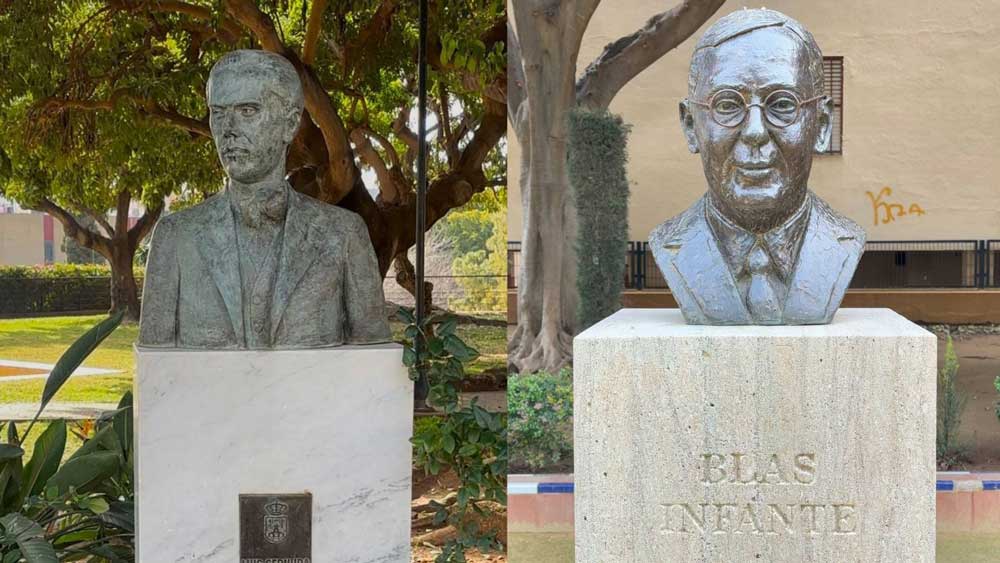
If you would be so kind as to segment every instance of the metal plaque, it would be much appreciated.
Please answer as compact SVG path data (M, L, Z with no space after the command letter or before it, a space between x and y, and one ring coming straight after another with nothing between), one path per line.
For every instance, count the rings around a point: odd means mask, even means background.
M310 493L302 494L240 494L239 500L240 563L311 563L312 515L312 498Z

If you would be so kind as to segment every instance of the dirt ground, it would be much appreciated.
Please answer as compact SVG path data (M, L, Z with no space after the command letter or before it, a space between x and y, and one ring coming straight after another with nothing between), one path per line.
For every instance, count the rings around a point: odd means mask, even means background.
M957 374L956 386L969 397L961 420L959 439L969 447L970 462L963 467L954 468L977 471L1000 470L1000 422L995 413L995 407L1000 398L994 386L994 380L1000 373L1000 335L964 335L953 339L960 366ZM938 358L939 369L943 362L945 347L945 339L939 337Z
M441 551L440 546L456 536L454 527L443 525L434 525L432 521L433 509L428 508L429 501L433 500L446 505L451 505L455 500L460 483L456 475L449 471L437 476L427 475L421 471L415 470L412 475L413 483L413 496L411 522L411 563L433 563ZM482 528L495 530L502 542L506 543L506 508L495 503L491 507L491 516L487 519L478 521ZM483 554L473 549L465 552L467 563L507 563L507 556L503 553L491 553Z

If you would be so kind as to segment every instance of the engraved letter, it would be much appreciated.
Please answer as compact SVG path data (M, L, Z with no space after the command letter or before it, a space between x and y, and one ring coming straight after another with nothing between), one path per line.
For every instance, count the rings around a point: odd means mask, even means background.
M781 473L779 456L777 454L773 454L770 458L766 472L762 476L758 474L757 479L758 483L780 484L786 482ZM771 480L772 476L776 477L776 481Z
M722 503L723 504L714 504L717 510L716 521L716 529L711 533L716 534L725 534L731 532L728 528L732 525L731 515L726 513L726 509L731 509L735 511L738 505Z
M801 505L802 512L810 511L810 516L806 521L806 530L811 536L819 533L818 525L817 510L821 511L824 505L810 504L803 504Z
M854 504L834 504L834 534L852 534L856 532L857 526L857 518Z
M743 533L743 527L747 524L753 527L751 533L759 534L763 532L758 515L754 512L752 503L747 503L741 512L740 520L736 530L734 533Z
M683 508L683 512L681 515L681 527L680 531L685 532L689 532L686 523L687 519L684 518L685 514L695 525L700 532L704 533L705 529L705 515L707 504L700 504L701 513L700 517L696 515L690 504L684 503L686 504L679 505Z
M725 460L725 456L718 454L703 454L704 467L703 484L715 484L726 480ZM717 471L718 475L713 477L713 471Z
M670 521L670 509L673 507L679 505L672 503L664 503L660 505L663 507L663 524L659 531L668 534L676 531L671 528Z
M754 479L754 471L751 469L749 477L745 478L742 477L743 469L743 460L746 456L745 454L737 453L732 454L733 464L733 468L730 483L734 483L738 482L744 484L752 483Z
M799 483L806 484L811 484L815 482L815 474L817 466L815 454L798 454L795 459L795 478Z
M794 534L794 511L795 505L791 504L787 505L788 512L783 512L779 504L769 504L768 507L771 515L770 522L770 533L775 534L779 534L775 530L775 519L777 518L781 520L786 531L790 534Z

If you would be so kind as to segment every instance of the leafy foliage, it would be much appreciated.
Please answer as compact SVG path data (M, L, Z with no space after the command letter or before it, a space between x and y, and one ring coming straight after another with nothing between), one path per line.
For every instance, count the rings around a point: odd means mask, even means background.
M508 431L510 444L513 452L511 466L535 471L548 469L572 460L573 446L573 397L572 372L567 368L556 374L541 372L512 375L509 380L508 403L510 422Z
M937 387L937 432L936 445L938 464L943 467L949 467L960 461L965 452L965 447L959 443L957 434L961 421L961 417L967 401L967 396L958 390L955 383L959 365L952 338L949 334L947 339L944 364L939 371Z
M451 304L453 308L464 311L489 312L506 312L506 279L507 265L506 242L506 212L494 212L488 213L477 210L462 211L455 213L457 219L449 225L459 232L454 238L458 243L452 264L452 273L465 292L465 296Z
M447 315L430 316L419 326L410 311L400 308L398 318L406 324L403 362L409 369L411 378L416 379L420 370L427 374L430 387L428 402L445 413L443 421L436 425L419 425L412 440L416 464L432 474L452 468L461 482L454 510L436 504L435 524L440 524L446 521L458 530L458 538L446 545L438 559L438 563L460 563L465 561L464 550L475 547L483 551L503 548L492 532L482 530L474 519L465 518L469 510L485 515L484 500L506 504L507 440L505 415L484 410L475 400L465 405L461 405L458 386L464 375L464 366L476 358L479 353L463 342L455 333L457 320ZM419 356L413 345L417 338L422 339Z
M578 108L570 112L569 127L568 170L579 219L579 227L576 244L578 263L577 287L580 295L578 315L581 331L620 309L626 263L622 259L628 245L628 207L629 189L625 168L627 161L626 146L629 129L620 118L605 111L592 111Z
M0 561L8 562L46 563L89 559L116 562L134 561L134 515L131 393L127 393L120 402L117 409L100 417L81 447L63 462L68 433L65 421L60 420L50 423L35 442L30 459L24 462L24 451L21 447L45 406L77 367L122 322L123 312L104 320L85 334L67 350L46 382L39 412L23 433L19 433L14 421L7 424L7 443L0 446Z

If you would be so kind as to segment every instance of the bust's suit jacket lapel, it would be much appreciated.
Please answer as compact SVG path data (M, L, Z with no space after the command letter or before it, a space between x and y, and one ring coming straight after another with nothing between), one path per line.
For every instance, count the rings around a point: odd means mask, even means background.
M319 247L322 241L322 234L315 232L317 228L316 222L320 219L304 201L304 196L289 187L288 192L288 205L277 277L272 298L271 313L271 338L275 337L290 296L309 268L322 253ZM338 283L332 278L329 283Z
M235 236L235 223L231 209L228 191L224 191L202 204L208 207L207 212L210 228L203 229L204 239L197 246L208 267L210 276L218 288L222 296L237 339L241 340L244 335L241 297L242 291L239 263L239 253Z
M854 232L837 221L829 207L817 197L813 197L813 203L807 227L784 305L783 318L785 324L825 324L831 321L851 280L865 242L864 231Z
M676 222L656 229L651 246L657 262L688 323L695 324L745 324L750 322L751 318L733 277L713 236L704 214L704 198L681 215ZM704 294L704 289L711 287L718 289L709 295ZM737 318L731 318L733 310L739 312Z

